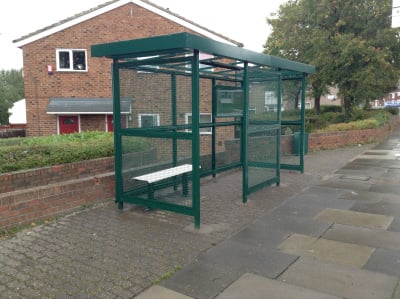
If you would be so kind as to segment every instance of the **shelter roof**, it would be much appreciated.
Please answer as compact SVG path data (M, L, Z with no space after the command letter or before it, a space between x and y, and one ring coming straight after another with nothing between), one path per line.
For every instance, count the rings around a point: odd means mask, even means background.
M287 70L310 74L315 73L315 67L310 65L256 52L242 48L237 47L193 34L183 32L179 33L138 39L94 45L92 45L92 57L107 57L116 60L129 58L148 57L151 55L156 55L168 53L173 53L178 54L195 50L215 56L228 58L242 63L247 62L262 67L268 67L277 71ZM240 68L239 64L236 68Z

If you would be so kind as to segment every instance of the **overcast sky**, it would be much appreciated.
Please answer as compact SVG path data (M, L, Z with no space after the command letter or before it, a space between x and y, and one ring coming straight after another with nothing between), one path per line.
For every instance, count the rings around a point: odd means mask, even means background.
M266 23L266 18L278 10L280 4L284 3L288 0L240 0L236 1L228 0L203 0L199 1L189 0L152 0L152 2L208 28L243 43L247 49L261 52L270 30ZM16 48L12 41L22 36L47 26L98 5L107 2L107 0L18 0L6 1L2 0L0 4L0 69L22 68L22 50Z

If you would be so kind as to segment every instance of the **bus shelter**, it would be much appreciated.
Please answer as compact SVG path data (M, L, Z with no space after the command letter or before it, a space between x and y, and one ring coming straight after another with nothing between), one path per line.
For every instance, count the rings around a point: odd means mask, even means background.
M312 66L247 50L188 33L167 35L102 44L92 46L92 56L112 58L115 159L116 201L121 210L124 203L136 204L155 209L162 209L193 216L196 229L200 226L200 181L203 176L215 176L221 172L238 168L242 173L242 201L246 202L249 194L272 184L280 184L280 169L304 170L304 120L306 77L316 70ZM121 103L131 101L132 112L128 115L121 112Z

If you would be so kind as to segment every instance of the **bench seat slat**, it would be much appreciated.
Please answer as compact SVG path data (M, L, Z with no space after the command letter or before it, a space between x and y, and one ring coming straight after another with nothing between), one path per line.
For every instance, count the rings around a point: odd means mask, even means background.
M184 164L182 165L162 170L147 174L135 177L133 179L146 182L148 183L152 183L160 181L164 179L176 176L182 174L187 173L192 171L192 165L190 164Z

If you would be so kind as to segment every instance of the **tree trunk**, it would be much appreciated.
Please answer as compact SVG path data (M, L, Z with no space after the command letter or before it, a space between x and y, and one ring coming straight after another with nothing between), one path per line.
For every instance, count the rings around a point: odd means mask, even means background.
M316 114L319 115L321 113L320 102L321 96L316 96L318 97L315 97L314 101L316 102L314 103L315 105L314 109Z
M350 120L354 104L354 97L350 96L345 96L344 99L344 104L345 120L348 121Z

